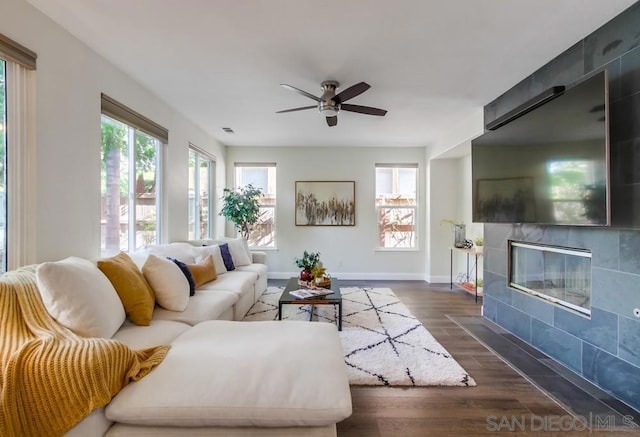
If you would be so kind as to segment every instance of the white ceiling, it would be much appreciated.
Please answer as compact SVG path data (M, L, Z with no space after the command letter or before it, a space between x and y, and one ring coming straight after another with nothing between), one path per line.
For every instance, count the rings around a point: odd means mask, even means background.
M425 146L433 144L456 128L456 122L464 119L635 2L629 0L252 0L28 0L29 2L145 86L222 143L231 146ZM386 117L340 112L338 126L329 128L316 110L277 114L278 110L315 104L312 100L278 86L284 82L319 96L322 80L338 80L343 89L362 80L372 85L370 90L348 102L388 109ZM223 133L221 127L231 127L236 134Z

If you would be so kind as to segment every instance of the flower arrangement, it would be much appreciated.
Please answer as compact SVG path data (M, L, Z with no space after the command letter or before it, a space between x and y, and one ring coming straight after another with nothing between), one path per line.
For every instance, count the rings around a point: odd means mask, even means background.
M294 261L297 267L308 270L313 270L317 266L320 261L320 252L308 252L304 250L302 258L295 258Z

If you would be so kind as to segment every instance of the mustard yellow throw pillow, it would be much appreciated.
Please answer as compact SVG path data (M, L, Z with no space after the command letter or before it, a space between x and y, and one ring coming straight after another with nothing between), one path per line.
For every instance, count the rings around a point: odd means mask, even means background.
M151 320L155 304L155 297L153 291L137 266L129 256L121 251L118 255L97 261L97 266L107 277L112 284L119 296L123 304L127 316L136 325L148 326Z
M217 275L214 263L213 257L214 256L210 254L197 264L187 264L187 266L191 272L195 283L197 288L206 283L217 279Z

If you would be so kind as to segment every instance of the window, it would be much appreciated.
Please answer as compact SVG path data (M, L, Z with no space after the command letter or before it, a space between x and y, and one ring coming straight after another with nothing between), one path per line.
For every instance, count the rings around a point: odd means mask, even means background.
M378 247L392 249L416 249L417 191L417 164L376 164L376 175L375 179L376 187L375 207L378 224Z
M213 234L213 222L211 219L211 213L214 209L212 196L215 178L215 160L204 152L197 149L194 145L190 144L189 157L189 228L188 239L198 239L211 238Z
M35 86L36 54L18 43L0 34L0 272L35 262L35 222L36 216L34 171L35 140Z
M160 177L162 144L168 137L168 132L152 122L111 99L103 94L102 99L101 134L102 138L101 198L102 204L101 231L101 250L104 257L121 251L133 251L149 245L160 243Z
M276 248L276 236L275 232L276 226L276 163L235 163L235 187L243 187L250 184L254 187L262 190L263 195L260 199L260 216L257 223L253 227L248 238L248 243L250 247L268 248Z

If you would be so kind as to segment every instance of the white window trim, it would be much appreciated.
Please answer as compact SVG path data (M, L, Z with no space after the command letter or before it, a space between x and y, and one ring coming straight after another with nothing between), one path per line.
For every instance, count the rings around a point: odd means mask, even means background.
M209 236L203 236L199 234L199 224L197 219L199 211L199 204L197 201L199 197L199 193L196 197L196 200L194 212L194 233L195 239L214 238L216 228L215 221L213 219L217 206L215 190L216 166L216 158L212 155L190 142L189 143L189 152L193 152L196 156L196 168L198 168L197 161L206 160L209 162L209 217L208 226ZM199 172L196 170L194 177L194 183L195 187L199 187Z
M410 208L414 209L414 213L415 243L413 247L405 248L384 247L379 245L379 241L376 237L376 245L373 252L420 252L420 232L419 222L420 194L419 185L420 175L419 171L420 169L418 163L376 163L375 168L416 168L416 200L415 205L379 205L376 203L377 193L377 189L375 185L377 181L375 173L374 174L374 212L376 219L376 232L378 228L378 224L377 220L379 208L392 209L405 209Z
M273 210L274 223L276 224L274 231L274 246L249 246L250 251L278 251L278 234L277 225L278 221L277 212L278 207L277 186L277 179L276 182L276 201L275 205L263 206L261 204L261 208L272 208ZM234 188L237 184L237 167L263 167L267 168L271 167L277 169L277 162L234 162L233 173L233 182ZM238 237L238 231L234 226L233 230L234 236ZM277 178L277 172L276 174L276 180Z

